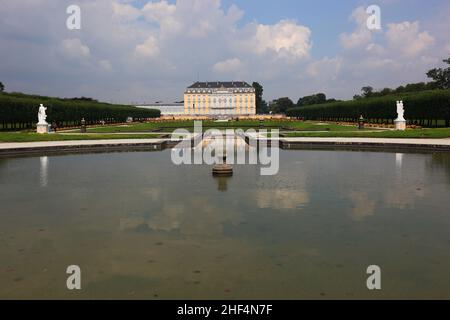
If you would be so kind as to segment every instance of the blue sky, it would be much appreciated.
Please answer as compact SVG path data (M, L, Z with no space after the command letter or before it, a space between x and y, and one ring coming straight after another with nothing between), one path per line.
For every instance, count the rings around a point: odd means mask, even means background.
M258 81L264 85L266 100L288 95L295 101L301 96L323 91L330 97L349 99L364 85L371 85L376 88L391 87L410 82L426 81L425 72L450 54L450 4L444 0L419 1L412 0L349 1L241 0L152 0L60 0L3 0L0 15L0 79L8 90L60 96L88 96L112 102L152 102L161 100L170 102L182 99L182 92L199 74L202 81L233 80ZM365 27L366 8L372 4L380 5L382 18L382 31L372 32ZM65 27L66 9L72 3L81 7L82 30L69 30Z

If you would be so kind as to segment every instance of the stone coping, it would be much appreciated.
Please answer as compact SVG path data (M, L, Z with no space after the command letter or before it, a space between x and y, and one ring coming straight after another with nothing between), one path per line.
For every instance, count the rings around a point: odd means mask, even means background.
M324 148L337 148L341 147L391 149L402 149L432 151L443 151L450 152L450 139L412 139L378 138L330 138L299 137L295 138L279 138L281 149L296 149L313 147ZM89 140L67 141L53 141L10 143L0 143L0 155L9 154L19 154L51 152L80 151L78 152L107 149L111 150L133 148L146 148L152 150L162 150L174 144L170 139L115 139L113 140ZM269 137L268 139L257 139L271 141ZM250 139L255 139L251 136Z
M0 143L0 155L17 155L35 153L73 152L85 152L103 150L120 150L128 148L144 148L152 150L161 150L165 148L166 143L166 139L116 139L112 140L94 140L64 141L27 142L17 143Z
M303 138L300 137L296 138L284 138L280 139L280 147L284 149L315 148L349 148L372 149L384 149L391 150L393 149L425 151L439 151L450 152L450 139L423 139L387 138L325 138L313 137Z

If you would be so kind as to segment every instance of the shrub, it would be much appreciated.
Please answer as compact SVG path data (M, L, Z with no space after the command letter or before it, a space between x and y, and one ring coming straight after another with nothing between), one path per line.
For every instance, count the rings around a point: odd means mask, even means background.
M287 115L291 117L303 118L307 120L332 121L356 121L361 115L367 120L373 122L392 122L397 118L396 107L396 101L403 100L405 108L405 118L412 122L416 122L421 125L432 125L433 121L444 120L446 126L450 126L450 90L435 90L416 93L412 93L400 95L391 95L380 97L330 103L297 108L292 108L287 111Z
M137 119L144 119L160 117L160 111L151 109L142 109L126 105L118 105L98 102L94 100L80 99L63 99L47 97L31 96L19 93L2 93L0 96L0 123L3 129L28 128L32 128L37 121L37 115L39 104L43 104L47 107L48 123L57 122L59 126L63 126L78 125L81 119L84 117L88 124L93 124L98 123L103 120L108 123L112 123L125 122L128 116Z

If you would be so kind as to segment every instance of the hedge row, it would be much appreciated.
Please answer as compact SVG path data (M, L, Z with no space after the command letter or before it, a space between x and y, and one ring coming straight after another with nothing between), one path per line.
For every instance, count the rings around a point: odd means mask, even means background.
M86 100L61 99L48 97L30 96L22 94L16 94L2 93L0 96L0 129L18 129L33 128L37 121L37 115L40 103L47 107L47 122L51 123L56 122L59 127L78 125L83 117L88 124L95 124L104 121L107 123L116 123L125 122L128 117L140 120L160 117L160 110L142 109L125 105L118 105Z
M444 122L447 127L450 126L450 90L435 90L401 95L393 95L376 98L367 98L358 100L346 101L302 107L298 107L287 110L287 116L299 118L303 118L307 120L332 121L356 121L362 115L365 119L371 122L392 122L397 118L396 105L396 101L403 100L405 108L405 117L408 121L424 126L431 126L439 121Z

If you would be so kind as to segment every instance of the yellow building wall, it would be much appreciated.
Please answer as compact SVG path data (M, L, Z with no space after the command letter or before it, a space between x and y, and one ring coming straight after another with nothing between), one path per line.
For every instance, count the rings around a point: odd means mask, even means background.
M184 110L185 114L189 115L190 114L209 115L213 98L213 95L209 94L184 94ZM234 113L239 114L256 114L256 93L238 93L233 95L234 101L235 99ZM203 104L203 99L206 101Z

